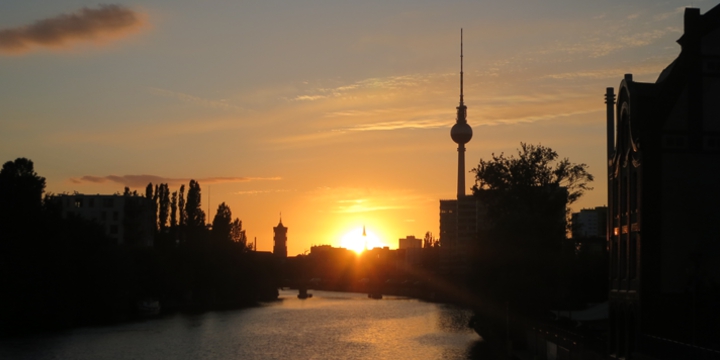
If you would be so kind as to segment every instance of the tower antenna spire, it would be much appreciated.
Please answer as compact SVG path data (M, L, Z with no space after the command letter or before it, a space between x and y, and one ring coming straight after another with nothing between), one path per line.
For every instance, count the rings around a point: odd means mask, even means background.
M460 63L461 67L460 76L460 105L464 105L463 92L463 30L461 27L461 46Z
M364 250L366 251L368 250L367 245L367 237L365 227L365 225L363 225L363 231L362 235L364 240Z

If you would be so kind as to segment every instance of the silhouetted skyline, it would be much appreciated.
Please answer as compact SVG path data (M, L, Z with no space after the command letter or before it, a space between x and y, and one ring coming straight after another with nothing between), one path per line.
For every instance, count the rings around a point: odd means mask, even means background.
M457 149L446 137L456 118L458 68L457 30L464 28L465 94L474 135L465 155L468 170L493 153L512 153L520 141L549 146L600 174L605 170L603 88L617 85L618 74L633 73L637 81L655 81L661 70L678 55L684 2L576 2L570 1L470 3L459 2L370 4L287 3L209 3L199 6L189 1L148 1L139 6L123 0L104 6L67 2L38 5L31 1L10 0L0 5L0 158L6 162L22 156L34 160L36 171L46 177L48 192L121 193L125 185L140 192L148 182L169 184L174 188L194 178L206 189L202 205L211 220L219 203L228 203L260 250L271 251L278 211L292 231L288 238L288 256L304 252L313 244L339 245L342 235L364 224L393 248L398 237L438 232L437 199L455 197ZM599 184L572 209L604 205L607 199L605 187ZM693 6L709 10L715 3L697 0ZM68 31L68 24L85 24L79 32ZM49 34L32 32L43 25L51 27ZM466 173L466 188L472 186L472 174ZM109 21L93 22L97 16Z

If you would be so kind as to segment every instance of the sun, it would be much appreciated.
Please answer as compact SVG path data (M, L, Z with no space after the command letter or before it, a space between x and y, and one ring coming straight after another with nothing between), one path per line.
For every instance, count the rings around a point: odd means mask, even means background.
M363 252L365 249L369 249L386 246L379 238L377 235L363 227L359 227L347 232L346 234L342 236L340 246L347 249L352 250L359 254Z

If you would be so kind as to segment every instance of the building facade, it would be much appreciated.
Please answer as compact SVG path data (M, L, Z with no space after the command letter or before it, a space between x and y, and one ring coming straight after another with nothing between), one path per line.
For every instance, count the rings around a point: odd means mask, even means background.
M409 235L405 238L400 238L398 241L398 249L420 248L422 248L422 239L417 238L413 235Z
M60 205L62 217L78 216L82 218L96 222L104 228L105 234L119 245L148 246L153 246L154 242L155 221L153 204L151 200L144 197L123 195L89 195L77 194L65 194L57 195L56 198Z
M405 238L400 238L398 242L398 252L403 254L398 256L404 263L404 265L412 266L416 266L421 263L422 259L422 242L423 240L412 235L409 235Z
M479 209L481 205L475 196L470 195L460 196L457 200L440 200L440 234L441 248L440 269L443 274L457 278L465 277L471 267L471 254L478 239Z
M592 209L581 209L581 212L572 213L571 217L572 231L572 236L574 239L579 238L606 238L607 230L607 207L596 207Z
M608 242L610 254L610 316L609 349L612 359L691 359L720 358L720 312L717 306L720 302L720 194L718 188L720 181L720 5L702 15L696 8L686 8L684 16L684 33L678 41L681 47L680 55L663 71L655 83L637 83L629 73L621 82L614 107L614 89L609 87L606 97L608 108L608 191L609 203Z

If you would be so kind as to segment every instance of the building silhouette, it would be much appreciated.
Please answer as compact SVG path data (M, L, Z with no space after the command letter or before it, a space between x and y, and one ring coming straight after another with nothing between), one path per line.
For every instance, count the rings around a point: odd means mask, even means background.
M573 238L606 238L607 230L607 207L596 207L591 209L581 209L581 212L571 213L572 235Z
M608 112L608 198L609 202L608 241L610 256L610 305L609 352L614 359L720 359L720 211L720 55L720 5L702 15L697 8L685 8L684 33L677 42L681 45L681 53L660 75L655 83L637 83L629 73L621 82L617 94L617 106L614 106L614 88L607 88L606 100Z
M422 255L423 251L422 246L422 239L417 238L413 235L409 235L404 238L400 238L398 241L398 248L397 252L399 253L398 258L402 259L404 263L410 266L416 266L422 263Z
M287 258L287 235L288 227L283 226L281 217L278 224L276 227L273 227L274 235L274 239L273 254L277 257L283 259Z
M71 216L76 216L96 222L102 226L107 236L119 245L147 246L153 246L155 226L154 210L152 200L144 197L124 195L88 195L76 193L74 194L59 194L55 198L60 204L62 218L67 218Z
M417 238L413 235L409 235L405 237L407 238L400 238L398 241L398 249L402 249L417 248L417 249L422 248L422 239L418 238Z

